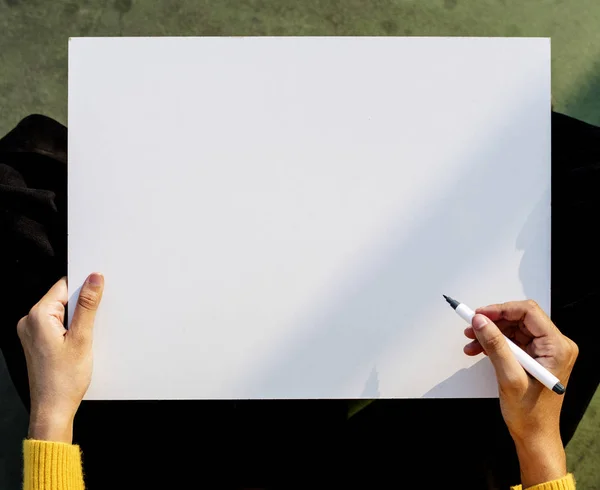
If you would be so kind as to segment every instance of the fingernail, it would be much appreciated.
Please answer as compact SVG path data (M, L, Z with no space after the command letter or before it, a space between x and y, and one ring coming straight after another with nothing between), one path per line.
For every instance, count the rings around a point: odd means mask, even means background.
M473 318L472 321L472 325L475 330L480 330L486 325L489 323L489 319L485 316L480 314L476 314Z
M103 275L99 273L92 273L88 278L87 280L90 285L94 286L98 286L102 285L103 279Z

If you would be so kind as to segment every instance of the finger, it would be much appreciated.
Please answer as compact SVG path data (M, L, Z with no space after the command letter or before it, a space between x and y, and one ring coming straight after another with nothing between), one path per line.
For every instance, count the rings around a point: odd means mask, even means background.
M497 327L501 330L504 335L512 339L521 344L527 344L533 337L521 331L515 323L504 320L500 320L497 322L495 322ZM476 337L472 327L469 326L464 329L464 335L469 338L475 341Z
M98 273L93 273L87 279L81 288L73 316L70 329L70 335L83 340L91 340L93 326L97 310L102 297L104 285L104 277Z
M518 329L513 330L511 334L507 336L515 343L521 347L526 348L535 338L528 332L524 332L523 330L516 328ZM540 338L544 338L547 336L539 337Z
M473 341L469 343L464 346L463 350L466 355L473 356L480 355L478 354L484 353L484 351L481 345L478 340L473 340Z
M56 303L60 303L63 307L67 304L68 300L68 294L67 281L65 277L62 277L58 282L53 285L50 289L42 298L38 304Z
M538 362L543 363L543 359L554 359L561 354L560 346L553 337L543 336L545 337L538 338L532 341L527 347L527 351L529 355L538 360Z
M51 324L56 328L46 333L59 333L61 336L65 331L64 326L65 306L68 301L68 296L67 279L63 277L53 285L34 307L30 311L28 316L34 321L27 323L35 328L48 325L47 319L54 320Z
M514 384L519 380L528 380L523 369L517 361L509 347L505 337L496 325L488 318L481 314L477 314L473 317L472 326L476 336L482 348L484 349L493 365L500 385L505 386L509 386Z
M491 321L496 322L500 320L505 320L523 325L535 338L553 332L556 328L550 319L538 305L535 301L529 300L524 301L517 301L491 305L476 309L476 313L487 316Z

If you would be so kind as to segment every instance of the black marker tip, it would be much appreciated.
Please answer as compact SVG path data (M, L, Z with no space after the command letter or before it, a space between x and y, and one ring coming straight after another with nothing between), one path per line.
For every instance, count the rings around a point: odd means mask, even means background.
M564 394L566 390L564 386L559 382L551 389L554 391L554 392L560 395Z
M454 309L456 309L460 303L456 300L448 296L444 295L443 296L450 306Z

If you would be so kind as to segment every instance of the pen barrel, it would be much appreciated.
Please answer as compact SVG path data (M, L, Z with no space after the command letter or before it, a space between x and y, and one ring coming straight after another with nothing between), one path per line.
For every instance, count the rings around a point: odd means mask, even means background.
M464 320L470 325L475 314L476 313L467 306L461 303L456 307L455 312Z
M523 350L514 343L509 338L505 337L510 348L519 363L527 372L552 391L556 384L560 382L558 378L551 373Z

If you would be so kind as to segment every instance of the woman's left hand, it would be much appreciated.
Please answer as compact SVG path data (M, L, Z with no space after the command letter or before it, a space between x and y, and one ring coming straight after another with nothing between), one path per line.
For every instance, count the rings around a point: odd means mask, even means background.
M89 276L81 289L71 325L68 330L64 327L65 310L68 300L68 294L66 278L59 280L18 324L17 329L25 354L28 372L31 401L29 438L68 443L72 442L73 421L77 410L90 384L92 372L92 348L93 326L97 309L102 298L104 279L101 274L95 273Z

